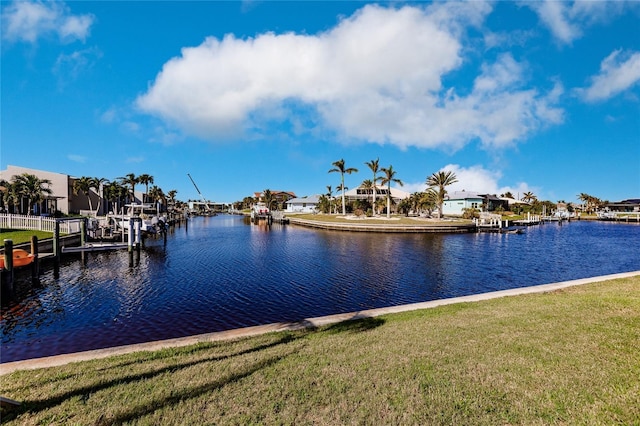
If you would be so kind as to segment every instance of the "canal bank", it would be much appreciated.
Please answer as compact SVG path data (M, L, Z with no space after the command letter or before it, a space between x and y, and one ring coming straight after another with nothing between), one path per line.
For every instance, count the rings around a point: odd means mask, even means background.
M376 223L372 223L369 219L349 219L342 222L300 218L295 216L288 216L290 224L308 227L317 229L359 232L398 233L468 233L477 231L475 223L463 223L455 222L451 223L443 222L420 222L417 220L413 223L395 223L391 220L375 219Z
M212 333L208 333L178 338L101 349L12 362L0 364L0 376L20 370L28 370L58 366L76 362L85 361L144 351L154 351L163 349L188 346L200 343L221 341L253 336L274 332L298 330L323 326L346 321L377 317L382 315L398 313L422 309L428 309L440 306L461 303L468 303L486 300L527 294L551 292L570 287L623 278L640 276L640 271L627 272L540 285L445 299L338 314L305 319L293 322L282 322Z

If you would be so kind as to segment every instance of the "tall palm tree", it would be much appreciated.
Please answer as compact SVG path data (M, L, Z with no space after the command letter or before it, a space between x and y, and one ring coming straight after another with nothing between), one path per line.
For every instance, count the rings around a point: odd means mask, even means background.
M457 178L454 172L448 171L440 171L433 174L427 178L426 183L429 187L435 191L436 199L439 211L440 218L442 219L443 215L443 206L444 200L447 194L446 187L452 184L457 182Z
M344 174L350 174L359 171L355 168L346 168L344 159L342 159L332 163L335 167L329 170L329 173L334 172L339 172L341 175L342 200L342 216L346 215L345 192L344 178Z
M332 214L333 212L332 205L333 207L333 202L332 187L331 185L327 185L326 187L328 191L327 193L329 204L329 214Z
M387 185L387 218L390 218L391 198L391 190L390 186L392 182L396 183L403 187L404 183L399 179L395 178L396 172L391 165L387 168L381 168L381 171L384 175L381 180L382 186Z
M376 204L376 187L377 181L380 179L377 177L377 173L379 170L379 158L375 159L365 163L370 169L373 173L373 181L372 179L373 186L372 205L374 209L374 214L376 214L375 208Z
M83 176L74 180L72 188L74 196L80 193L84 194L88 201L90 211L93 212L92 202L90 194L92 188L97 188L98 185L95 179L91 177Z
M98 204L95 213L97 217L98 213L101 209L102 202L105 198L104 191L105 186L109 183L109 179L103 178L94 177L94 182L99 195L98 200Z
M44 196L53 193L49 186L52 182L48 179L41 179L34 175L27 173L23 173L23 174L12 177L12 182L15 187L16 196L28 198L28 210L27 214L31 215L34 206L45 198Z
M136 174L130 173L125 176L120 178L119 178L122 184L125 185L130 185L131 189L132 200L132 204L135 204L136 201L135 196L135 185L139 183L139 178L134 175Z
M145 198L147 198L149 193L149 184L153 184L154 182L154 177L148 174L142 174L137 177L137 183L144 184L145 186L145 194L143 197L143 203L145 202Z

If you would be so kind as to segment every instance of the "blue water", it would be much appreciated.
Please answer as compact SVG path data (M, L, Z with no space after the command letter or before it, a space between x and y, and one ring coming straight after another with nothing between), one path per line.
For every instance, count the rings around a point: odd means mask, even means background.
M390 306L629 271L640 270L640 225L598 222L576 222L528 227L525 234L377 234L315 230L291 225L250 225L241 216L222 216L191 219L188 228L177 228L168 238L167 243L148 248L132 261L126 251L94 253L67 257L56 280L50 270L41 277L41 285L34 287L26 282L17 287L17 297L11 300L3 294L1 329L1 363L18 360L230 329L240 327Z

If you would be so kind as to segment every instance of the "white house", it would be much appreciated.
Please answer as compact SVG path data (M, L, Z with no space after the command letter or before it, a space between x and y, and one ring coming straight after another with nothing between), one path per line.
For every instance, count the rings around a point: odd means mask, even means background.
M360 199L371 200L373 193L373 189L367 189L360 187L345 191L345 198L351 201ZM411 194L407 192L394 187L391 188L391 197L396 203L411 196ZM376 199L387 199L387 187L376 186ZM337 193L336 197L341 197L341 192Z
M286 212L293 213L312 213L317 211L317 206L319 202L320 195L306 196L308 197L294 198L286 201Z
M456 216L462 216L465 209L475 209L485 211L493 211L501 206L506 210L508 207L508 202L490 194L480 194L476 192L468 191L457 191L451 193L446 196L443 205L443 215Z
M456 191L451 193L447 194L443 203L443 215L454 216L461 216L465 209L471 208L478 209L482 209L483 197L479 194L475 192L461 191Z

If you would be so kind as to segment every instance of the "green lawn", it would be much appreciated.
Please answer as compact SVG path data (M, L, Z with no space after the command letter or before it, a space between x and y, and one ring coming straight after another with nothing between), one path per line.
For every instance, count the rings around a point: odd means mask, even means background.
M41 231L33 230L22 230L4 229L0 229L0 243L3 244L5 239L9 239L12 240L14 245L26 242L30 242L33 235L37 236L38 240L44 240L42 239L52 238L53 234L52 232Z
M24 402L20 408L2 416L5 424L62 424L103 425L272 424L459 425L640 424L640 276L570 288L558 291L461 304L343 323L308 331L276 333L243 339L154 352L145 352L33 371L21 371L0 377L0 395Z

